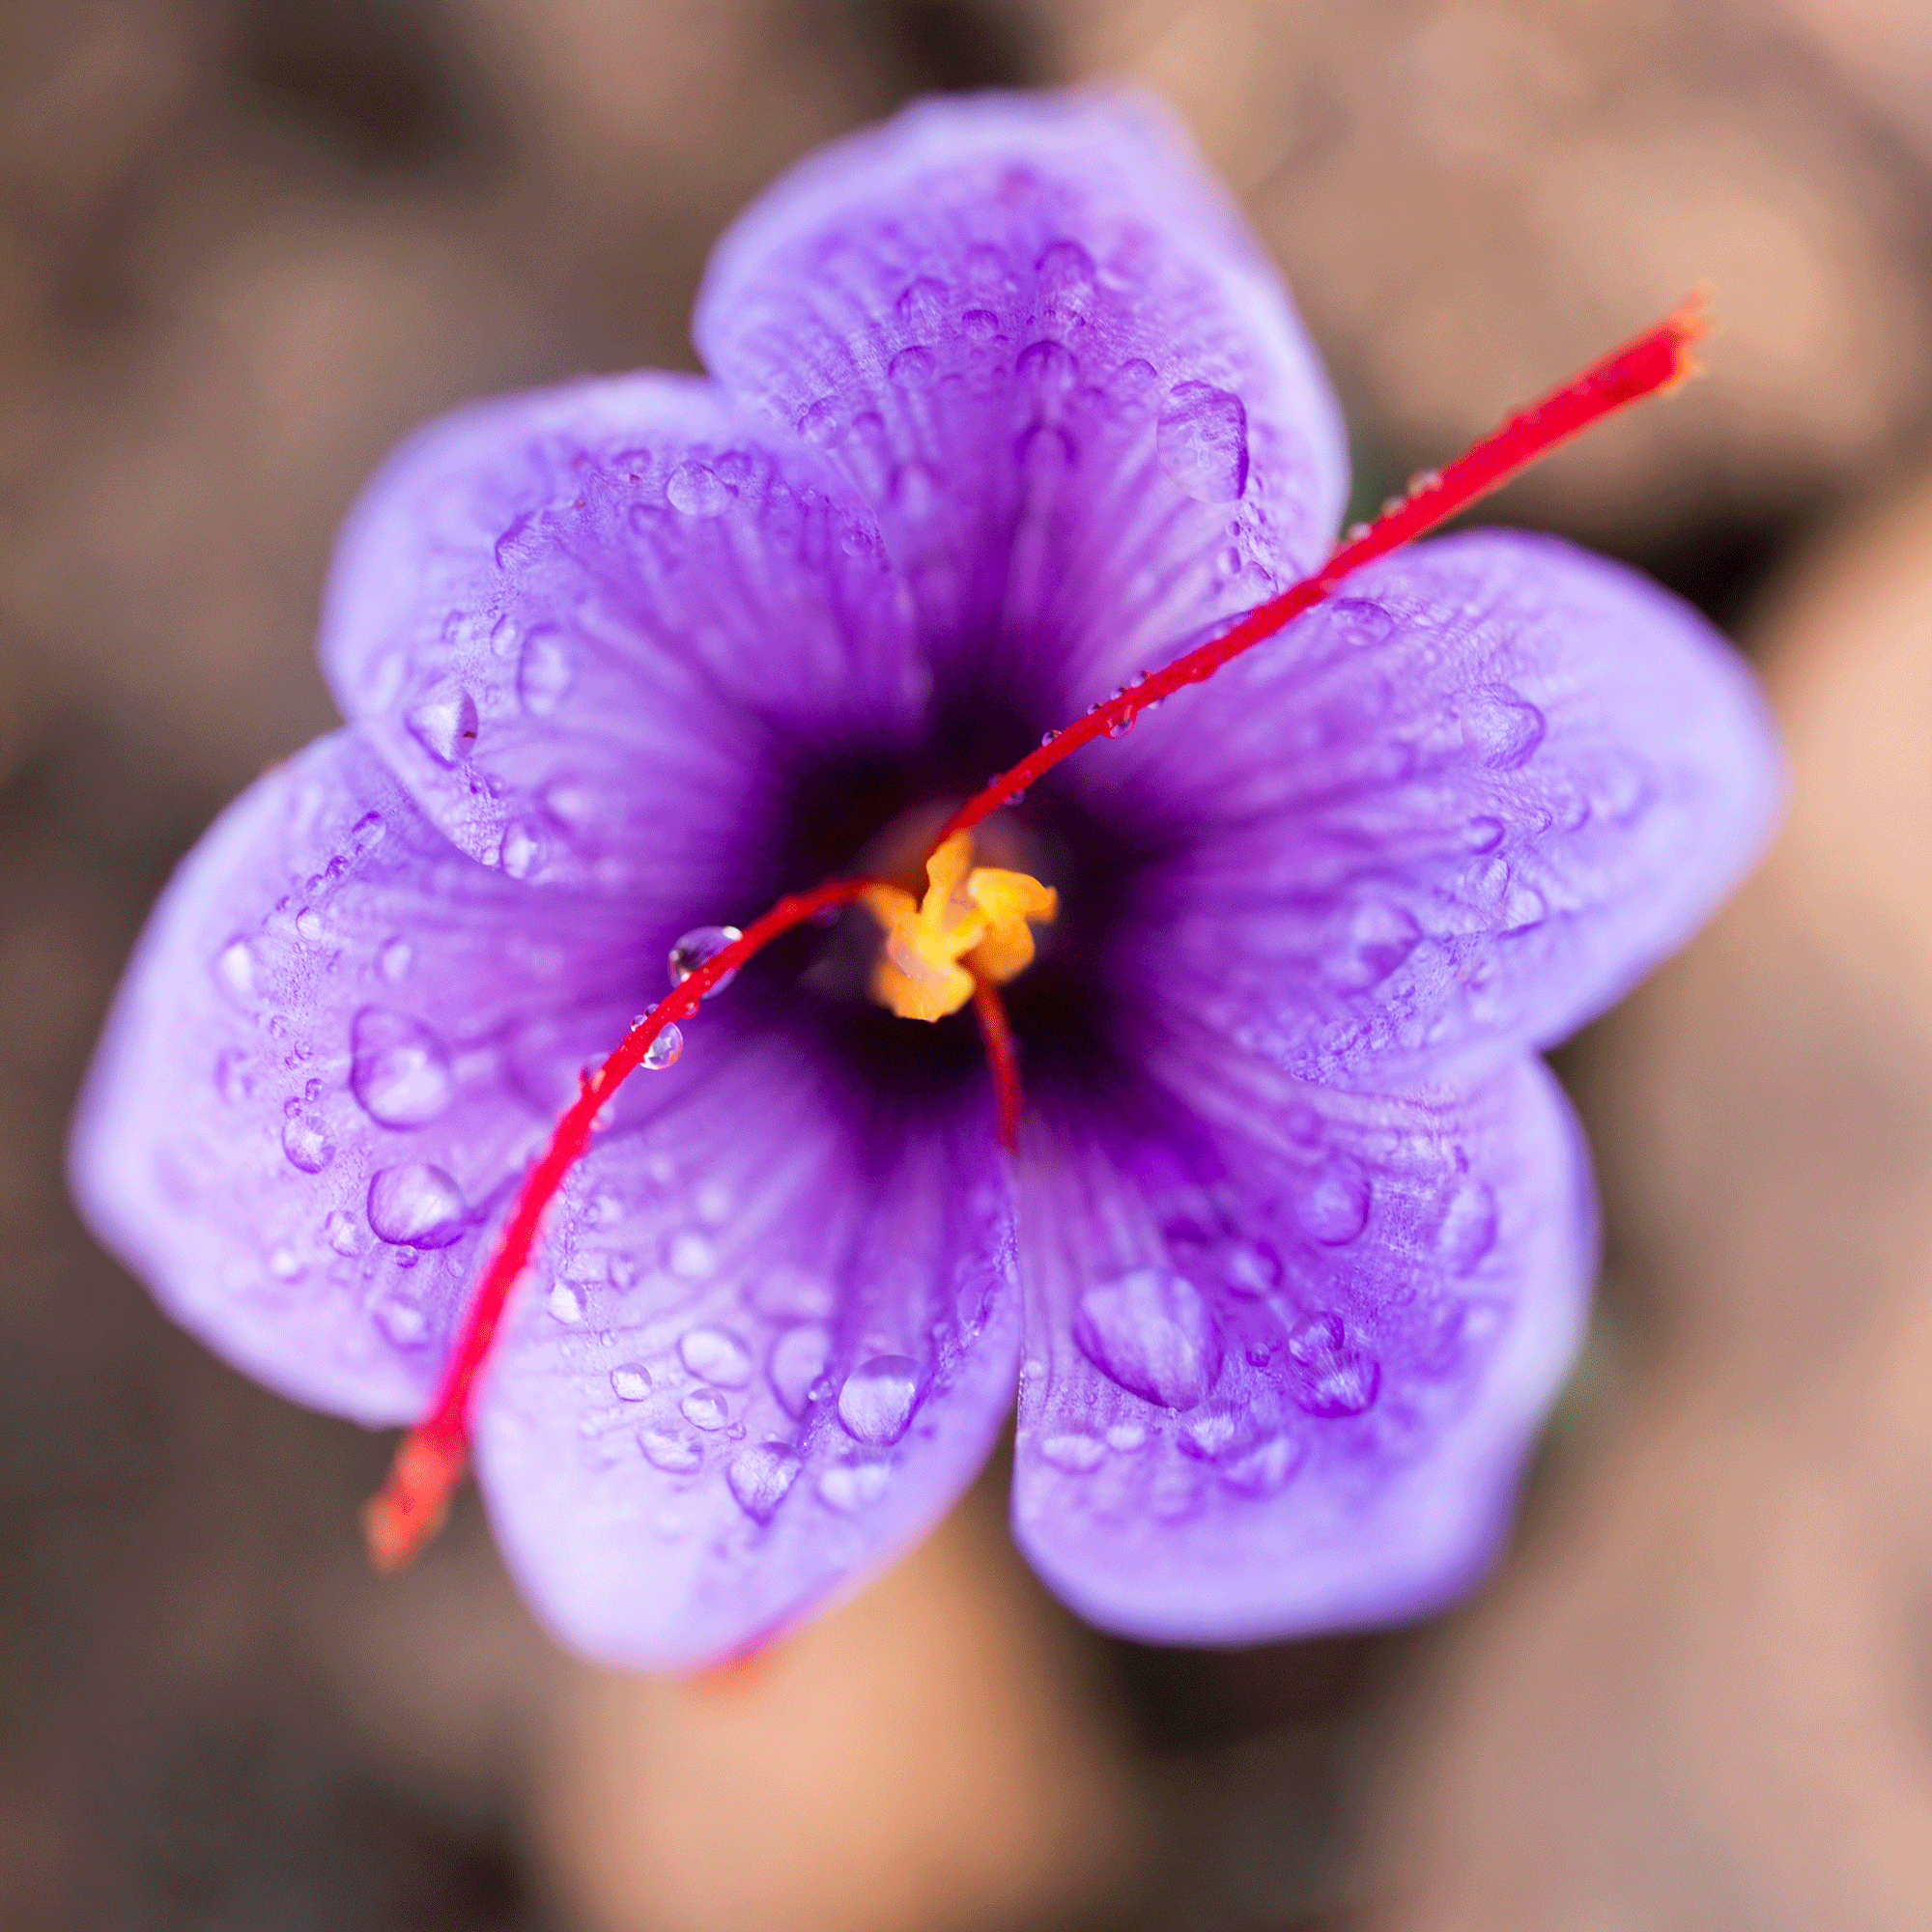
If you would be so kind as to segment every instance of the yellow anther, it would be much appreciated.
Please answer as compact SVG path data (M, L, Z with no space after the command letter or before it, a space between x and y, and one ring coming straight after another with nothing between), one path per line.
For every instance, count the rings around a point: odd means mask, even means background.
M868 888L863 899L884 929L885 944L871 980L874 997L901 1017L936 1020L959 1009L972 998L975 974L1003 984L1023 970L1036 954L1031 923L1050 923L1057 914L1057 894L1022 872L971 866L972 835L962 831L944 842L926 862L927 889L921 902L899 887L882 885Z

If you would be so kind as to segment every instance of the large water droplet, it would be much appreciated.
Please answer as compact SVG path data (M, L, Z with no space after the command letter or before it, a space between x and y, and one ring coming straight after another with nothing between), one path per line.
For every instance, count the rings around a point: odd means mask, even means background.
M552 1317L565 1325L579 1325L584 1321L585 1305L582 1291L577 1284L564 1280L557 1280L552 1286L546 1304Z
M1305 1457L1306 1445L1299 1437L1275 1434L1223 1460L1220 1466L1223 1482L1241 1494L1258 1497L1279 1492L1298 1470Z
M1393 628L1393 616L1383 606L1372 600L1357 598L1340 598L1327 604L1325 622L1328 630L1339 641L1352 648L1370 647L1386 639Z
M703 1454L700 1443L683 1432L669 1429L648 1429L640 1432L638 1438L642 1455L654 1467L670 1474L691 1474L702 1467Z
M906 1432L920 1396L919 1364L904 1355L879 1355L867 1360L849 1375L840 1390L838 1406L839 1418L849 1433L860 1440L877 1447L897 1441Z
M320 1121L313 1115L298 1111L285 1120L282 1134L282 1144L285 1154L290 1163L304 1173L316 1174L327 1167L334 1157L335 1150Z
M773 1346L768 1364L768 1376L777 1396L788 1414L802 1419L812 1401L811 1390L827 1368L833 1341L827 1328L812 1322L786 1329Z
M1222 1277L1230 1293L1243 1299L1261 1299L1280 1285L1283 1275L1283 1268L1279 1254L1271 1243L1259 1240L1239 1240L1230 1246L1222 1260Z
M817 400L803 412L796 424L798 432L805 440L819 448L830 448L844 439L850 427L848 414L838 398L828 395Z
M795 1482L802 1466L798 1455L787 1445L776 1440L742 1447L727 1465L726 1478L731 1493L745 1512L760 1524L768 1522Z
M673 987L679 985L718 953L743 937L742 930L732 925L706 925L691 929L682 935L670 950L668 961L668 980ZM708 998L724 990L736 977L736 968L724 974L703 997Z
M707 1324L687 1331L678 1344L680 1357L689 1372L722 1387L739 1388L749 1384L753 1373L753 1360L744 1342L728 1329Z
M572 688L576 674L575 658L568 641L560 632L550 626L533 630L525 640L520 659L517 681L520 699L525 709L533 715L546 718L554 712Z
M632 1362L619 1365L611 1371L610 1379L613 1393L620 1401L629 1402L642 1401L649 1393L652 1385L649 1372L643 1364Z
M1453 1274L1467 1275L1493 1247L1497 1231L1497 1205L1490 1185L1474 1179L1464 1181L1450 1200L1437 1232L1437 1248Z
M477 707L469 691L451 681L434 689L405 715L407 728L433 759L444 767L452 767L468 759L475 746L479 728Z
M920 276L909 282L898 298L895 310L899 323L910 334L924 337L934 334L945 321L949 292L943 283L930 276Z
M422 1248L440 1248L453 1244L463 1234L468 1210L464 1195L455 1180L441 1168L426 1163L409 1163L381 1170L372 1177L367 1197L367 1216L372 1231L385 1243Z
M1324 965L1331 983L1345 991L1364 991L1387 979L1408 958L1421 940L1419 923L1405 907L1373 897L1358 905L1350 916L1344 939L1325 956Z
M1498 770L1514 770L1527 761L1543 741L1548 725L1542 710L1503 685L1489 685L1472 692L1460 705L1465 742L1486 766Z
M891 360L888 371L889 378L897 387L920 388L929 384L935 372L936 363L933 352L923 345L912 345L898 352Z
M1188 1278L1171 1269L1144 1268L1087 1290L1080 1298L1073 1336L1083 1352L1116 1382L1142 1397L1179 1410L1190 1407L1207 1394L1221 1371L1223 1345L1218 1323L1205 1297Z
M668 1021L662 1026L641 1057L640 1065L647 1070L664 1070L675 1063L682 1051L684 1042L681 1028L674 1022Z
M698 1388L688 1393L679 1405L682 1414L697 1428L711 1433L726 1428L730 1418L729 1406L724 1396L712 1388Z
M1041 297L1048 310L1065 316L1083 315L1094 298L1095 267L1087 249L1072 240L1059 240L1049 243L1036 262Z
M1320 1311L1302 1318L1289 1331L1289 1351L1303 1373L1291 1378L1291 1392L1297 1405L1312 1414L1328 1419L1361 1413L1374 1404L1379 1389L1380 1364L1374 1355L1348 1345L1344 1321L1331 1311Z
M705 519L719 517L729 505L732 494L725 482L707 465L694 459L686 461L673 469L666 484L667 498L678 511L693 518Z
M1313 1239L1327 1246L1343 1246L1358 1237L1366 1225L1371 1205L1371 1185L1359 1167L1343 1155L1331 1160L1306 1183L1296 1198L1295 1210L1300 1225Z
M1015 369L1022 383L1044 401L1058 400L1072 386L1078 372L1077 359L1060 343L1049 338L1031 343L1016 358Z
M1156 447L1159 464L1170 479L1189 497L1208 502L1235 501L1244 494L1249 468L1246 409L1238 396L1204 382L1193 381L1177 384L1168 392L1158 419Z
M401 1013L374 1006L362 1009L353 1020L351 1090L359 1104L379 1124L399 1129L418 1128L443 1114L452 1098L455 1084L447 1051L439 1037L425 1025Z
M329 1211L325 1219L323 1231L326 1241L336 1254L346 1257L355 1257L361 1249L360 1228L354 1216L343 1209L337 1208Z

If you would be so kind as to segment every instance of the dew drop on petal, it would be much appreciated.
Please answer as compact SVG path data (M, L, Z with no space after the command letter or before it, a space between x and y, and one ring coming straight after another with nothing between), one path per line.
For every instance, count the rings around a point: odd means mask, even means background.
M406 727L432 758L447 769L465 761L474 749L479 729L478 711L472 696L459 684L446 683L436 688L405 714Z
M642 1455L654 1467L670 1474L692 1474L701 1467L703 1457L701 1444L681 1431L663 1429L647 1429L639 1433L638 1439Z
M1331 1160L1304 1185L1295 1202L1296 1218L1310 1237L1325 1246L1343 1246L1358 1238L1367 1223L1371 1199L1370 1181L1353 1162L1344 1157Z
M367 1114L381 1125L401 1129L418 1128L440 1117L451 1102L455 1084L448 1054L441 1040L430 1028L406 1015L373 1005L358 1011L352 1024L351 1092Z
M1042 400L1051 401L1063 396L1072 385L1078 374L1078 364L1071 353L1058 341L1043 339L1031 344L1021 352L1015 362L1015 372L1023 384Z
M706 1324L688 1331L678 1343L680 1359L691 1373L720 1386L736 1389L748 1385L753 1375L753 1362L750 1351L739 1337L724 1327Z
M666 1022L645 1051L639 1064L647 1070L665 1070L677 1060L683 1049L683 1037L681 1029L675 1022Z
M815 401L803 412L796 424L797 431L805 440L819 448L828 448L842 440L851 426L846 412L837 397L828 395Z
M1464 829L1463 841L1466 848L1473 853L1482 854L1492 852L1503 840L1506 829L1501 821L1492 816L1483 815L1472 818Z
M838 1416L846 1429L855 1438L877 1447L898 1441L909 1425L920 1395L919 1365L909 1357L895 1354L870 1357L851 1373L840 1389L838 1405Z
M769 1521L796 1480L802 1466L798 1456L788 1445L778 1441L770 1441L742 1447L727 1465L726 1480L732 1494L746 1514L761 1524Z
M924 336L937 330L945 320L949 293L945 284L930 276L919 276L910 281L897 298L895 312L900 325L910 333Z
M1146 1426L1138 1422L1122 1422L1108 1427L1105 1437L1108 1447L1117 1454L1133 1454L1145 1445L1147 1438Z
M1213 1313L1194 1283L1175 1270L1149 1267L1089 1289L1081 1295L1073 1330L1076 1343L1093 1363L1123 1388L1169 1407L1184 1410L1200 1401L1214 1383L1222 1364L1223 1340Z
M695 972L724 950L743 937L742 930L732 925L707 925L691 929L682 935L670 950L668 959L668 975L672 988L680 985ZM736 977L736 968L724 974L702 997L708 998L724 990Z
M1421 941L1420 925L1406 908L1384 899L1371 898L1358 905L1351 914L1344 939L1323 958L1326 975L1332 984L1345 991L1362 991L1380 983L1405 963Z
M1493 1247L1497 1231L1497 1208L1494 1194L1488 1184L1473 1179L1464 1181L1451 1198L1437 1232L1437 1245L1446 1264L1458 1275L1467 1275Z
M1243 1299L1261 1299L1280 1285L1283 1275L1283 1267L1278 1252L1270 1243L1259 1240L1239 1240L1231 1245L1222 1261L1223 1281L1231 1293Z
M387 1340L398 1349L410 1350L425 1345L430 1336L430 1326L423 1310L414 1303L398 1295L388 1294L378 1301L372 1311L376 1324Z
M991 341L999 334L999 318L995 312L984 308L970 308L960 318L960 327L969 342L980 346Z
M1542 743L1548 728L1546 716L1538 707L1505 686L1490 684L1469 695L1460 707L1465 742L1488 768L1512 771L1526 762Z
M1384 641L1393 629L1394 617L1383 606L1372 600L1360 598L1342 598L1333 601L1327 606L1326 624L1329 632L1345 644L1356 648L1370 647Z
M768 1362L768 1377L781 1406L793 1417L802 1418L811 1404L811 1389L825 1372L833 1346L829 1331L817 1323L808 1323L786 1329L774 1344Z
M923 345L911 345L893 356L888 369L889 379L897 386L909 388L924 387L931 382L936 366L933 351Z
M1049 242L1036 263L1041 296L1048 310L1075 317L1085 312L1094 297L1095 266L1088 250L1075 241L1062 239Z
M825 1469L818 1481L817 1493L831 1507L849 1514L884 1495L889 1483L889 1467L883 1463L837 1463Z
M1286 1435L1273 1435L1222 1461L1220 1468L1223 1481L1239 1494L1257 1497L1277 1493L1295 1475L1305 1458L1306 1444L1298 1437Z
M1249 467L1246 409L1238 396L1203 382L1193 381L1178 384L1168 391L1157 422L1156 452L1162 469L1177 486L1194 499L1212 502L1235 501L1244 494Z
M648 1370L641 1364L633 1362L619 1365L611 1371L610 1379L613 1393L620 1401L629 1402L642 1401L649 1393L652 1385Z
M1090 1473L1107 1458L1107 1447L1100 1438L1081 1432L1068 1432L1046 1437L1039 1443L1039 1453L1046 1462L1067 1473Z
M1291 1392L1295 1403L1309 1413L1327 1419L1361 1413L1374 1405L1379 1389L1380 1364L1374 1355L1348 1345L1342 1318L1330 1311L1319 1311L1302 1318L1289 1330L1289 1352L1303 1373L1291 1379Z
M577 1285L565 1280L557 1280L552 1286L546 1304L552 1317L565 1325L580 1325L584 1320L585 1308L582 1292Z
M239 999L248 999L254 994L256 962L254 952L246 940L238 937L230 942L217 955L214 964L215 977L225 988Z
M525 710L537 717L547 717L555 711L575 683L576 669L573 653L565 637L553 627L543 627L532 631L526 639L520 657L517 683L520 699Z
M316 1174L327 1168L333 1159L336 1151L321 1122L312 1115L298 1111L285 1120L282 1131L282 1147L289 1162L303 1173Z
M681 1413L694 1425L708 1432L720 1431L728 1424L730 1417L728 1405L723 1395L710 1388L699 1388L687 1393L680 1405Z
M544 867L548 855L547 843L540 832L522 823L512 822L503 833L498 851L499 862L504 872L513 879L527 880L536 876Z
M331 1210L325 1218L323 1232L327 1243L336 1254L346 1257L355 1257L361 1249L361 1238L359 1227L354 1216L339 1208Z
M462 1235L469 1208L457 1181L440 1167L425 1163L409 1163L380 1170L371 1179L367 1199L367 1217L372 1230L384 1243L433 1249L452 1245Z
M710 466L691 458L672 469L666 485L666 496L673 507L685 515L698 519L716 518L727 508L732 498L732 491Z

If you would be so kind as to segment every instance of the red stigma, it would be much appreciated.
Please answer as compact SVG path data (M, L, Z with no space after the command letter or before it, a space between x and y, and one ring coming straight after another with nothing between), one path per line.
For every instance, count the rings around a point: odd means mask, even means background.
M1229 630L1101 703L962 805L932 838L930 850L979 823L1070 754L1188 685L1204 682L1232 659L1272 637L1363 565L1436 528L1582 431L1635 401L1671 390L1699 371L1690 348L1710 329L1700 290L1657 325L1505 421L1442 471L1427 473L1371 525L1350 534L1317 572L1236 621ZM468 1462L469 1411L476 1379L487 1360L511 1293L526 1266L546 1211L587 1143L598 1113L638 1065L666 1024L693 1017L704 993L776 939L819 913L856 902L872 880L855 877L784 897L694 972L641 1020L587 1081L521 1187L447 1358L428 1416L403 1438L384 1487L364 1511L365 1534L373 1565L387 1572L405 1567L440 1525ZM998 1139L1009 1151L1015 1150L1022 1096L1015 1043L998 989L976 975L974 1004L994 1085Z

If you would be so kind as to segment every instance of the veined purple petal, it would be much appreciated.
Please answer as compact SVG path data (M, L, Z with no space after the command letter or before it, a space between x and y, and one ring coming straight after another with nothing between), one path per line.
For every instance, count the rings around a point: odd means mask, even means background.
M856 736L887 748L909 737L930 687L896 577L883 556L876 523L816 453L694 379L650 374L590 381L471 406L416 433L367 487L344 529L329 586L320 649L332 689L436 822L464 852L521 880L628 893L648 921L677 929L734 906L769 861L773 820L796 764Z
M978 1473L1011 1402L1018 1340L1010 1191L985 1106L906 1117L782 1038L706 1013L677 1072L682 1097L652 1125L596 1146L575 1177L482 1394L476 1418L477 1468L506 1557L537 1610L565 1642L614 1664L656 1669L690 1668L760 1637L862 1578L929 1528Z
M1696 927L1754 860L1776 816L1782 781L1776 738L1755 682L1731 648L1689 608L1635 573L1548 538L1487 531L1436 541L1366 569L1336 597L1122 743L1096 746L1066 777L1093 798L1132 797L1139 839L1179 855L1144 879L1118 970L1153 1007L1182 1009L1223 1039L1312 1078L1376 1087L1477 1056L1555 1042L1610 1004Z
M486 1226L577 1079L564 1013L613 1045L637 1004L641 962L631 920L598 896L535 891L477 866L441 838L358 733L326 737L263 778L227 810L185 862L151 918L99 1048L73 1133L71 1181L92 1227L150 1285L172 1315L229 1359L286 1395L375 1424L414 1419L479 1264Z
M694 336L714 372L837 461L873 507L913 590L941 678L956 659L1050 679L1058 710L1076 709L1187 635L1313 566L1330 540L1348 485L1345 446L1331 394L1276 273L1169 113L1140 95L1100 88L1052 97L987 96L923 102L810 158L754 204L717 246L696 309Z
M1151 1085L1131 1104L1050 1112L1031 1127L1021 1167L1022 1273L1027 1308L1014 1493L1015 1532L1045 1579L1086 1617L1142 1638L1188 1642L1246 1641L1387 1620L1432 1608L1469 1584L1492 1557L1504 1531L1521 1461L1577 1347L1594 1258L1594 1219L1584 1150L1557 1088L1538 1062L1514 1059L1466 1087L1375 1097L1306 1087L1242 1057L1195 1071L1194 1101Z

